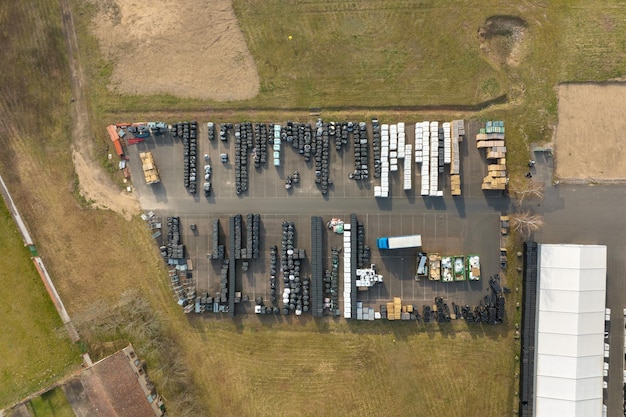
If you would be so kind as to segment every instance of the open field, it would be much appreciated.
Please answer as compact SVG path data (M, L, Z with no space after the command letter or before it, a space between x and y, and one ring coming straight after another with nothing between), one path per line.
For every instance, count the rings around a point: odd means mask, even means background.
M626 112L622 105L626 100L626 85L622 84L564 84L559 87L559 123L556 133L555 143L556 157L556 176L564 180L608 181L615 180L626 180L626 166L623 162L626 157L626 150L623 145L623 133L626 128Z
M506 93L509 105L491 107L472 117L480 119L503 119L507 121L510 154L509 164L513 174L521 174L528 156L526 152L529 142L542 143L551 139L557 116L556 86L559 82L601 80L621 77L626 71L626 33L623 4L617 1L549 2L498 5L488 2L467 4L463 1L424 4L418 1L367 1L355 3L327 0L312 2L285 3L280 1L234 0L233 5L260 77L260 92L255 98L237 102L223 102L183 99L168 95L144 96L112 93L105 87L113 79L114 65L104 59L92 30L96 11L87 0L74 0L81 15L77 21L83 56L91 58L83 61L90 80L90 97L96 112L108 121L122 120L129 112L144 118L161 111L165 116L176 113L179 120L210 108L216 121L226 113L231 120L260 120L251 109L282 110L297 108L301 111L277 119L301 119L309 108L316 107L355 117L388 114L403 108L425 119L437 110L436 105L473 105ZM520 17L515 26L492 27L494 36L479 37L479 28L487 28L490 16ZM443 22L440 30L427 22Z
M501 75L481 57L476 31L488 15L467 12L475 6L456 4L449 7L425 7L418 2L373 0L363 2L321 1L291 3L287 8L284 2L277 0L265 1L243 0L234 2L236 12L261 75L261 93L258 100L265 103L279 101L282 107L370 106L374 107L407 106L418 104L439 105L472 104L493 98L503 92ZM442 33L433 30L432 22L445 22Z
M46 197L55 189L46 182L62 179L57 185L57 197L72 197L73 176L69 163L67 142L61 146L51 138L65 137L63 130L67 125L64 108L69 101L69 94L57 85L66 72L63 49L63 39L59 31L60 11L48 2L42 1L37 3L5 4L1 6L0 20L4 27L11 26L11 31L0 34L0 48L5 59L2 65L0 87L1 91L0 110L3 115L0 125L1 163L2 175L21 208L30 213L37 212L42 217L46 217ZM0 339L1 368L0 387L0 405L5 406L33 391L48 385L80 364L79 348L73 347L34 267L3 202L1 212L2 229L0 241L3 255L0 264L2 306L0 310L0 319L3 324ZM25 219L37 237L41 236L37 221L30 215ZM30 186L33 182L42 188Z
M231 101L254 98L259 91L259 79L254 62L247 47L229 0L213 1L209 7L204 3L192 0L182 1L161 0L141 3L127 0L115 0L101 3L95 18L94 30L107 57L115 63L109 88L119 94L168 94L191 98Z
M322 330L296 324L283 327L227 321L189 323L172 301L164 280L164 269L143 222L127 221L107 210L92 210L77 195L70 149L70 92L65 49L57 4L40 0L2 5L1 21L13 30L0 33L3 56L1 76L0 167L22 211L71 315L87 312L96 301L114 302L127 288L142 292L163 319L166 335L175 341L184 376L199 388L202 406L220 415L286 415L295 414L336 415L335 409L361 415L404 415L413 409L427 415L506 415L513 401L514 347L511 333L497 336L466 330L422 330L407 325L362 328L320 323ZM514 105L495 107L476 116L507 120L509 148L521 167L527 158L527 143L549 138L556 118L556 84L560 81L602 79L621 76L625 72L623 56L626 35L623 5L617 1L557 2L496 7L485 1L488 6L440 3L446 7L432 7L429 17L459 22L457 7L469 22L468 29L454 27L452 39L442 39L439 47L475 42L477 56L466 62L467 67L441 66L441 78L454 79L478 72L491 75L478 81L467 76L467 87L458 93L458 103L472 103L497 81L499 92L507 92ZM277 33L258 38L261 43L274 36L277 43L249 44L261 77L261 91L255 100L224 104L165 96L127 96L108 92L106 86L112 74L112 66L103 59L87 29L92 15L76 0L83 61L88 71L91 104L95 113L94 161L102 161L108 150L103 127L109 121L124 119L130 112L146 117L155 110L164 111L165 121L212 107L244 112L253 107L329 106L390 106L408 103L432 104L438 85L415 81L415 56L404 50L381 52L394 65L368 82L332 76L333 65L315 65L314 57L327 55L327 47L347 37L341 31L330 41L323 29L341 27L353 14L358 24L369 12L332 12L348 3L312 3L332 11L297 15L298 27L276 21ZM528 23L529 53L516 67L497 67L480 60L476 31L485 18L496 13L521 15ZM399 14L415 15L414 2L386 2L387 12L374 11L368 27L391 29L404 21L404 29L389 31L407 46L410 22ZM169 369L148 345L136 344L138 353L146 358L172 409L179 399L165 382ZM271 16L258 8L276 10L278 2L234 3L245 36L254 36L250 8L269 21ZM106 355L117 345L98 341L95 337L86 341ZM281 369L302 375L302 386L290 385ZM295 395L311 395L321 412L294 399ZM275 76L264 53L271 54L280 52ZM424 44L442 36L433 24ZM299 359L293 362L279 361L285 350ZM368 390L363 397L356 397L361 378ZM366 48L353 39L346 43L358 52ZM396 39L364 38L369 41L395 43ZM292 30L295 43L280 43ZM384 96L369 86L380 87L386 78ZM312 7L286 5L280 16L288 16L289 7ZM309 51L300 64L294 58ZM338 385L319 384L318 379ZM349 76L363 75L355 69Z
M0 322L3 323L0 342L0 408L18 400L31 392L44 387L80 364L79 349L73 346L65 332L61 321L30 258L30 252L24 246L18 231L3 201L0 200L0 251L3 255L0 259L0 297L3 301L0 305Z
M352 416L391 416L443 414L453 416L479 415L492 416L506 415L510 408L514 389L510 379L514 369L513 338L506 334L503 327L477 328L468 331L451 328L423 330L411 323L332 323L312 322L302 325L295 323L278 324L270 322L238 324L225 321L211 321L202 323L205 350L211 353L208 366L198 370L207 381L216 381L207 392L210 414L257 416L329 416L333 415Z

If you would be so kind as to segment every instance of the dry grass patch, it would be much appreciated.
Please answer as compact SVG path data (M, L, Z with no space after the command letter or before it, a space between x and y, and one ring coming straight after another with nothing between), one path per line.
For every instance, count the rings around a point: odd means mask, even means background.
M254 61L247 47L229 0L220 0L209 2L194 0L177 1L169 0L156 0L148 2L138 2L130 0L109 0L105 2L92 2L99 6L93 20L92 28L106 57L114 63L109 86L115 93L134 95L169 94L181 97L222 101L252 99L259 92L259 79Z
M556 152L556 176L564 180L605 181L626 180L626 150L623 134L626 129L626 110L623 105L626 100L626 84L564 84L559 87L559 123L556 132L555 148Z
M375 416L379 415L405 416L408 410L414 415L435 415L441 413L452 416L481 415L496 416L509 414L514 390L511 378L514 364L513 339L502 332L503 328L467 328L464 324L440 327L436 325L421 327L414 323L355 323L310 322L306 324L292 323L258 323L256 318L251 318L238 325L216 321L202 323L201 335L205 340L199 350L210 352L207 359L208 366L196 368L207 387L211 414L251 416Z

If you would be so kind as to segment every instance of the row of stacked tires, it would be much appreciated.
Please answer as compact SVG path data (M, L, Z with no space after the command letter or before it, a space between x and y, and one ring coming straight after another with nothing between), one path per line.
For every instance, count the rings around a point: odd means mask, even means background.
M363 222L357 222L357 267L360 268L369 267L371 258L371 248L365 244L365 228Z
M325 226L322 217L318 216L311 216L311 252L310 256L311 276L311 290L310 294L311 308L312 315L315 317L322 317L324 313L324 295L323 290L324 284L323 280L324 274L323 262L324 254L324 243L325 239L324 232Z
M255 123L254 128L254 147L255 151L254 156L254 164L255 168L259 168L267 163L267 157L268 133L267 124Z
M277 281L278 255L278 249L276 245L272 245L270 248L270 302L275 305L277 300L276 295L279 290Z
M166 252L166 257L170 259L183 259L185 255L184 250L184 246L180 242L180 217L167 217L167 222L168 234L166 246L166 250L161 252Z
M229 130L233 130L234 128L233 124L231 123L222 123L224 124L220 124L220 139L222 142L226 142L228 138L228 134Z
M330 154L329 149L330 141L328 135L324 133L323 123L321 119L318 119L316 126L316 130L314 151L315 165L315 182L320 189L322 195L327 195L329 186L333 184L329 177L330 171Z
M247 218L246 227L247 231L246 236L247 240L247 244L245 249L241 248L241 259L259 259L259 250L260 228L260 214L247 214Z
M347 147L349 142L349 138L348 134L353 132L354 126L354 122L344 122L336 123L332 121L328 123L328 133L329 139L335 143L335 148L337 152L341 151L343 147Z
M292 313L299 315L309 311L310 301L309 287L310 283L310 278L301 278L301 262L305 257L305 253L304 249L299 249L295 247L295 226L293 221L284 221L282 225L281 266L283 273L283 280L284 284L283 295L283 314L287 315Z
M326 270L324 278L324 287L325 299L324 308L330 311L331 315L336 316L340 316L339 301L339 259L340 249L336 247L331 247L331 254L332 270Z
M287 143L291 144L292 148L305 158L305 161L309 162L311 155L311 151L313 147L313 138L311 125L289 121L281 128L281 140Z
M350 174L349 178L356 180L366 180L369 178L368 135L365 122L360 122L357 129L354 132L354 148L355 168L354 172Z
M220 226L219 219L212 219L212 225L211 246L212 250L211 255L211 259L217 260L218 259L225 259L225 247L223 244L219 244Z
M229 270L229 260L224 258L220 271L220 286L219 299L219 303L224 304L228 302L228 294L229 282L228 278ZM216 293L216 302L218 302L218 298Z
M252 124L250 123L241 123L235 130L235 180L236 194L239 195L248 190L248 149L252 148L253 139Z
M197 135L197 121L192 121L190 122L184 122L174 123L172 126L172 135L180 137L183 143L183 147L184 165L183 164L184 184L185 188L192 194L196 194L197 190L197 154L198 150Z
M242 243L242 214L238 214L234 216L234 249L235 247L234 253L229 256L233 257L234 254L234 259L242 259L241 253Z
M372 119L372 141L374 161L374 171L373 176L377 179L381 177L382 168L381 155L381 131L379 121L376 119Z
M214 122L209 122L207 123L208 139L210 141L214 141L215 139L215 126Z

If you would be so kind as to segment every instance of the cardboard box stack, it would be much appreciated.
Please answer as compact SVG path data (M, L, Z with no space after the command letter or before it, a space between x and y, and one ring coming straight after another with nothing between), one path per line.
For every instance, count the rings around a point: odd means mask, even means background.
M401 298L397 297L393 297L393 302L389 302L386 304L387 316L388 320L402 320L402 313L406 311L406 306L403 307L401 303Z
M464 140L465 136L465 127L464 120L460 119L459 119L451 121L452 136L453 140L455 138L459 141L457 142L461 142Z
M477 149L485 149L488 162L488 175L483 179L482 190L505 190L508 182L508 178L506 166L505 126L503 121L487 121L485 127L480 129L479 133L476 135L477 145Z
M451 194L451 195L456 196L460 196L461 194L461 190L460 175L458 174L451 174L450 178Z
M451 123L451 128L452 132L451 137L451 156L450 173L451 195L456 196L461 196L460 165L460 157L459 142L462 141L465 134L464 124L464 120L453 120Z

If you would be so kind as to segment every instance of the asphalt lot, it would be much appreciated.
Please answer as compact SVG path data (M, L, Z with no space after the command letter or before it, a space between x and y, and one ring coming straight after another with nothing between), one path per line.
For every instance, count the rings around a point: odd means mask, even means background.
M314 181L314 170L289 146L283 146L280 169L269 165L256 170L249 157L249 191L240 196L236 196L234 181L234 141L232 137L225 143L216 138L215 142L208 142L205 123L199 123L198 143L199 166L204 164L203 153L211 157L213 193L206 199L202 193L193 197L183 188L182 145L180 139L166 134L151 137L128 148L135 189L144 210L153 210L164 217L174 215L181 216L183 241L194 264L194 274L198 291L213 293L219 290L219 262L207 260L212 219L219 217L223 232L228 230L228 215L244 214L255 213L261 214L261 259L251 261L249 271L243 274L238 266L236 287L249 296L250 302L237 304L237 314L253 312L253 299L259 296L269 300L269 247L274 244L280 247L281 221L290 220L296 222L297 246L311 253L310 215L321 215L325 222L336 216L348 222L351 212L366 226L366 244L372 248L372 261L384 278L384 284L357 294L364 305L378 308L380 304L397 297L420 308L424 304L432 304L436 294L454 303L475 305L487 294L489 276L499 272L499 214L509 208L509 200L498 194L486 194L479 188L487 166L473 143L476 125L470 126L467 139L460 144L463 196L451 198L446 174L442 182L445 198L421 197L414 187L419 185L419 169L414 163L413 190L407 192L402 189L402 170L391 175L391 199L375 199L372 191L378 180L356 182L347 178L354 165L352 146L338 153L331 145L331 177L334 183L327 196L322 196ZM463 282L445 283L414 279L416 250L379 251L375 246L378 237L421 233L424 251L452 255L480 254L483 280L479 282ZM143 180L138 152L152 150L161 178L161 184L146 186ZM330 268L330 247L343 245L341 236L328 231L326 235L326 251L325 268ZM297 169L301 175L300 183L288 192L284 187L284 178ZM407 122L407 143L414 143L414 131ZM218 158L221 152L229 153L230 163L222 164ZM303 273L310 274L310 268L306 262ZM197 224L197 229L194 233L187 226Z
M236 284L254 299L255 295L267 296L268 280L267 269L269 246L280 243L280 221L295 220L299 246L310 249L310 215L322 215L325 220L336 216L347 220L349 213L355 213L366 226L366 243L372 247L372 262L376 263L385 280L384 284L359 295L366 305L376 306L394 296L401 296L406 303L429 304L436 293L458 303L476 303L486 292L486 279L478 283L443 283L414 280L414 254L410 251L382 255L375 247L375 238L386 235L421 233L425 251L452 255L474 253L481 254L483 278L498 272L498 215L512 209L507 198L482 192L480 183L487 170L484 160L472 144L477 125L470 124L467 139L460 144L463 197L450 198L447 180L442 181L445 198L423 198L412 191L407 193L402 190L400 172L392 177L391 198L382 200L372 197L373 183L359 184L346 178L352 167L350 149L342 157L331 151L332 176L335 185L326 198L322 197L312 181L313 175L302 159L289 149L285 149L284 168L267 167L258 171L251 169L249 194L237 197L234 191L234 166L221 164L216 160L220 152L233 152L232 143L209 143L201 126L199 137L199 154L209 153L213 158L215 192L209 199L189 196L182 184L182 146L179 141L164 135L129 147L130 165L135 177L135 190L144 209L181 217L184 225L184 242L197 263L196 272L199 289L212 288L216 269L210 267L204 255L208 247L210 219L219 216L225 229L227 216L237 213L260 212L265 239L261 240L262 258L251 265L251 271ZM546 183L544 201L526 201L525 206L544 216L545 225L533 238L540 243L606 244L608 248L607 271L607 306L612 310L610 340L610 365L607 395L608 416L623 416L624 322L622 311L626 306L626 296L623 275L626 265L626 224L622 215L626 200L623 185L552 185L553 157L540 153L531 155L537 162L532 179ZM152 150L161 173L162 184L149 187L142 182L138 152L147 149ZM297 168L301 172L302 184L291 193L284 190L284 177ZM330 256L328 247L341 244L339 237L327 233L327 266ZM186 225L192 222L198 224L198 235L192 235ZM237 313L249 312L251 305L239 304ZM407 143L413 143L413 132L407 127ZM414 168L414 186L419 183L419 171Z
M536 155L537 171L533 178L544 181L547 185L544 200L540 203L533 203L535 210L544 214L545 225L535 237L536 241L542 243L607 244L607 307L611 308L609 370L608 393L608 417L624 416L623 398L624 340L624 323L623 310L626 306L626 288L624 284L624 271L626 271L626 222L623 215L626 204L626 195L624 186L616 185L552 185L552 158Z

